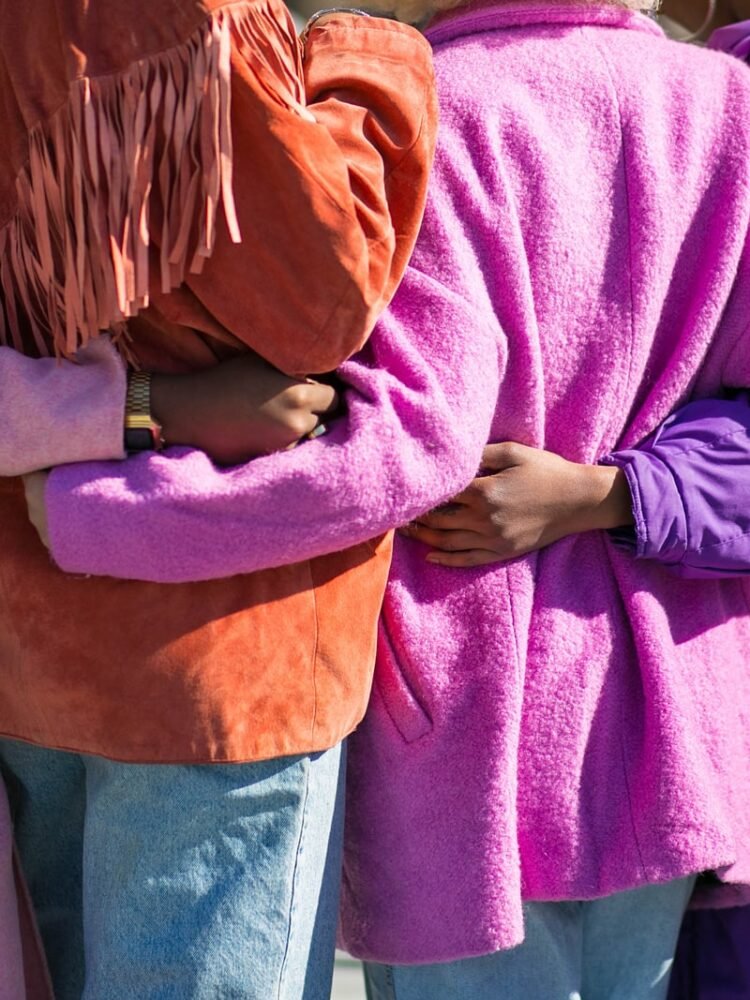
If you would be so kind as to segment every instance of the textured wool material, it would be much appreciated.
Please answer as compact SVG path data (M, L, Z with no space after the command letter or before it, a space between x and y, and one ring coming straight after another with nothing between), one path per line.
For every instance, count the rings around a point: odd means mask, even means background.
M74 362L45 358L29 358L7 347L0 347L0 408L2 415L3 434L0 443L0 476L11 477L61 464L94 459L124 459L123 427L126 387L125 369L109 338L101 336L79 351Z
M423 566L415 543L398 541L382 625L393 655L380 661L369 715L353 741L342 934L351 951L383 961L416 962L482 954L523 939L521 900L586 899L713 868L729 886L724 899L741 900L750 880L750 747L748 740L750 624L745 580L678 581L660 566L632 560L598 533L585 533L509 565L465 573ZM443 131L424 242L451 248L450 259L432 257L430 273L446 287L467 289L475 267L509 352L492 425L492 440L517 439L586 462L639 442L683 400L749 384L747 215L750 207L749 78L741 63L670 42L643 16L600 6L512 5L446 15L429 34L435 48ZM433 218L449 238L430 240Z
M515 440L589 463L646 439L679 404L749 384L750 78L739 60L670 43L650 18L614 6L518 2L442 14L428 33L435 51L443 130L419 245L394 303L363 359L345 370L354 385L347 424L312 444L222 475L194 453L55 471L48 488L54 555L69 570L165 578L217 574L326 551L411 516L421 501L446 495L478 466L485 441ZM745 580L677 580L667 569L620 552L605 534L591 531L505 565L466 571L427 565L420 544L399 537L381 622L376 679L368 717L352 739L341 940L354 955L394 963L447 960L513 946L523 938L522 900L586 899L714 868L722 881L711 897L740 902L750 886L750 621ZM434 429L447 430L438 454ZM186 553L187 526L196 540Z

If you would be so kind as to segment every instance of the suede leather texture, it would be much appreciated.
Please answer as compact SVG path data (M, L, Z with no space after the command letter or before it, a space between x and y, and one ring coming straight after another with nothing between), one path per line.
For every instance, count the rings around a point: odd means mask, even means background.
M350 732L365 712L374 661L376 626L389 567L391 542L388 536L324 558L231 579L175 586L67 576L53 565L28 521L20 481L5 479L0 487L0 733L27 741L133 762L192 762L253 760L330 748ZM435 141L436 113L430 48L417 32L393 22L340 14L311 31L305 51L289 50L288 15L280 2L257 0L267 23L278 23L279 77L299 73L307 104L305 115L285 104L267 71L260 72L247 39L232 50L232 124L236 205L243 241L235 244L222 218L211 260L169 296L154 286L151 306L130 324L130 348L139 363L155 370L189 370L250 346L288 373L331 371L362 345L397 285L418 232ZM0 156L0 226L13 210L12 177L23 161L24 131L57 108L71 79L84 72L118 72L131 61L179 43L207 16L228 4L148 0L142 22L128 5L128 25L138 24L137 51L123 41L128 32L105 32L85 1L62 5L50 0L50 12L63 6L74 13L41 39L31 66L4 46L0 63L5 119L16 128ZM23 30L15 4L1 2L0 21L4 40ZM106 2L95 9L116 12L120 4ZM165 38L167 15L180 9ZM159 253L157 217L152 253Z
M54 568L27 518L23 493L4 479L0 501L0 594L5 620L0 639L3 732L32 742L135 762L167 762L262 759L331 747L353 729L365 711L375 653L377 617L390 563L390 537L326 557L245 576L193 584L167 585L67 575Z

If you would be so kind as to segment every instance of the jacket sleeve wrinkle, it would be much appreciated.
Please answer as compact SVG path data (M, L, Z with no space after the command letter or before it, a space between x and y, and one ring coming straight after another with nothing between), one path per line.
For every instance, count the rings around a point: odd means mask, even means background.
M750 394L744 392L731 399L700 400L681 408L638 448L616 453L607 460L625 469L634 503L635 536L631 545L637 557L658 560L680 576L695 578L747 575L750 571ZM627 545L627 541L618 533L616 540Z
M333 370L361 347L398 284L418 232L434 148L437 116L430 48L414 29L381 19L338 13L312 29L307 41L303 66L308 117L260 92L251 72L236 59L233 80L233 123L235 198L243 242L232 244L225 226L221 227L213 254L201 274L190 277L193 292L225 328L286 373L309 374Z

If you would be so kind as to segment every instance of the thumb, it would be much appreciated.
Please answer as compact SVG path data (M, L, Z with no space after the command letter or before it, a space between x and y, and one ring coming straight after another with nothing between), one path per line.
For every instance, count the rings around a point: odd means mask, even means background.
M526 447L515 442L502 442L494 444L489 444L484 448L482 460L482 471L486 473L498 472L521 464L523 460L523 452L527 450Z
M327 415L332 413L339 407L339 397L334 387L326 383L319 383L308 379L307 382L311 386L310 401L310 408L311 412L317 415Z

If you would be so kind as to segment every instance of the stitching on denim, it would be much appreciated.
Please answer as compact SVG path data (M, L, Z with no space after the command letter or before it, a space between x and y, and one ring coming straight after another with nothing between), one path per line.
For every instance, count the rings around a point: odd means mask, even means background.
M292 874L291 889L289 900L289 915L284 953L279 973L278 986L276 994L276 1000L283 1000L282 990L284 985L288 966L299 875L300 871L300 861L303 848L304 837L308 823L308 803L310 788L311 759L307 756L304 760L305 770L305 787L301 821L295 856L295 861Z
M392 1000L397 1000L395 978L393 966L389 965L386 968L386 981L391 993Z

